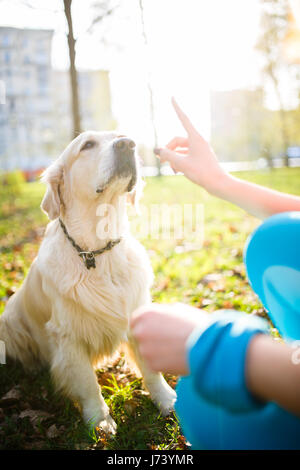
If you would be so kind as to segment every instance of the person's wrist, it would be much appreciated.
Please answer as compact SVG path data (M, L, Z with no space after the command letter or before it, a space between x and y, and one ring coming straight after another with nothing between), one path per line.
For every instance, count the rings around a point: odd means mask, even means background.
M233 182L233 177L222 169L220 167L220 170L215 172L215 173L211 179L206 183L205 188L208 193L214 196L224 199L230 191L230 187L232 186Z

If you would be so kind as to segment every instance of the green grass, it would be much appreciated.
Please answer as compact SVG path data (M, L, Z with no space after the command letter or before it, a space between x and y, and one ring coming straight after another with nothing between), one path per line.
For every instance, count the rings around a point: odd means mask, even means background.
M14 364L0 366L0 449L162 449L183 449L185 445L176 417L172 416L165 418L161 416L145 392L141 381L127 367L122 356L97 374L105 399L119 428L115 437L91 434L83 424L77 406L54 391L47 370L34 374L25 373L20 365ZM185 239L158 240L150 237L140 239L148 251L155 274L155 280L152 291L154 302L184 302L211 312L219 308L231 308L263 316L267 315L246 281L243 260L243 248L248 235L260 222L240 209L208 195L205 191L180 176L174 177L148 178L141 203L143 220L151 204L202 204L204 211L204 239L200 245L200 232ZM6 301L22 283L39 247L47 220L39 207L45 187L38 183L23 184L21 192L14 201L2 199L0 210L0 249L1 253L0 274L0 314L3 310ZM241 173L239 177L280 190L300 195L300 169L282 169L274 171ZM20 397L5 403L1 398L16 385ZM22 417L27 410L40 410L49 414L34 419L30 416ZM177 377L167 376L169 383L174 386Z

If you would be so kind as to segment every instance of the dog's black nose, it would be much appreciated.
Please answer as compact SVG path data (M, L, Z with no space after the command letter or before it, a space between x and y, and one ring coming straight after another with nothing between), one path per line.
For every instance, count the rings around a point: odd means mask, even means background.
M113 145L115 149L119 152L123 152L125 153L129 151L133 151L136 145L134 141L128 138L124 137L116 139Z

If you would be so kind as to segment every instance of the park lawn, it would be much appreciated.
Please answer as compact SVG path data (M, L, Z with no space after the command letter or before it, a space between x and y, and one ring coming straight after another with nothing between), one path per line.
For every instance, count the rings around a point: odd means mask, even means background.
M211 312L219 308L232 308L252 314L268 317L247 282L243 262L243 248L248 235L260 222L237 207L213 197L181 176L172 177L148 178L141 204L141 217L132 219L133 231L147 249L155 272L155 279L152 291L154 302L184 302ZM47 369L34 374L25 373L19 365L0 365L0 449L183 449L187 447L175 416L161 417L145 391L139 378L127 368L123 356L119 356L98 373L104 396L118 425L118 431L115 437L90 435L82 422L76 405L54 392ZM38 182L24 184L20 193L14 201L1 200L0 215L0 249L1 253L0 274L0 314L3 310L6 301L21 284L38 250L48 218L42 213L39 207L45 187ZM145 221L151 204L182 204L200 204L204 222L196 233L175 239L162 239L151 236L142 236L137 221ZM280 190L300 195L300 169L289 168L269 171L241 173L239 177ZM177 377L167 376L169 383L175 387ZM8 391L11 399L3 398ZM277 336L276 330L272 327L272 333Z

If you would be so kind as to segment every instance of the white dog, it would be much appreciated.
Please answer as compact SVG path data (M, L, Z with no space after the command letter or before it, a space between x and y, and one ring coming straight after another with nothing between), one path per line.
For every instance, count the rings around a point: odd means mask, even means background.
M49 364L52 377L57 387L81 405L84 420L92 426L99 426L107 432L114 432L116 426L105 403L93 369L99 362L113 353L124 339L129 338L128 344L143 375L145 384L153 400L165 416L172 410L176 395L161 375L147 370L140 357L128 330L129 319L132 312L141 305L151 301L149 291L153 275L147 255L140 243L131 236L128 229L126 209L127 194L133 199L139 179L134 141L111 132L94 132L88 131L81 134L71 142L62 154L44 173L43 179L48 185L41 207L51 219L37 257L34 261L22 286L9 300L0 321L0 339L5 342L7 354L30 368L40 364Z

